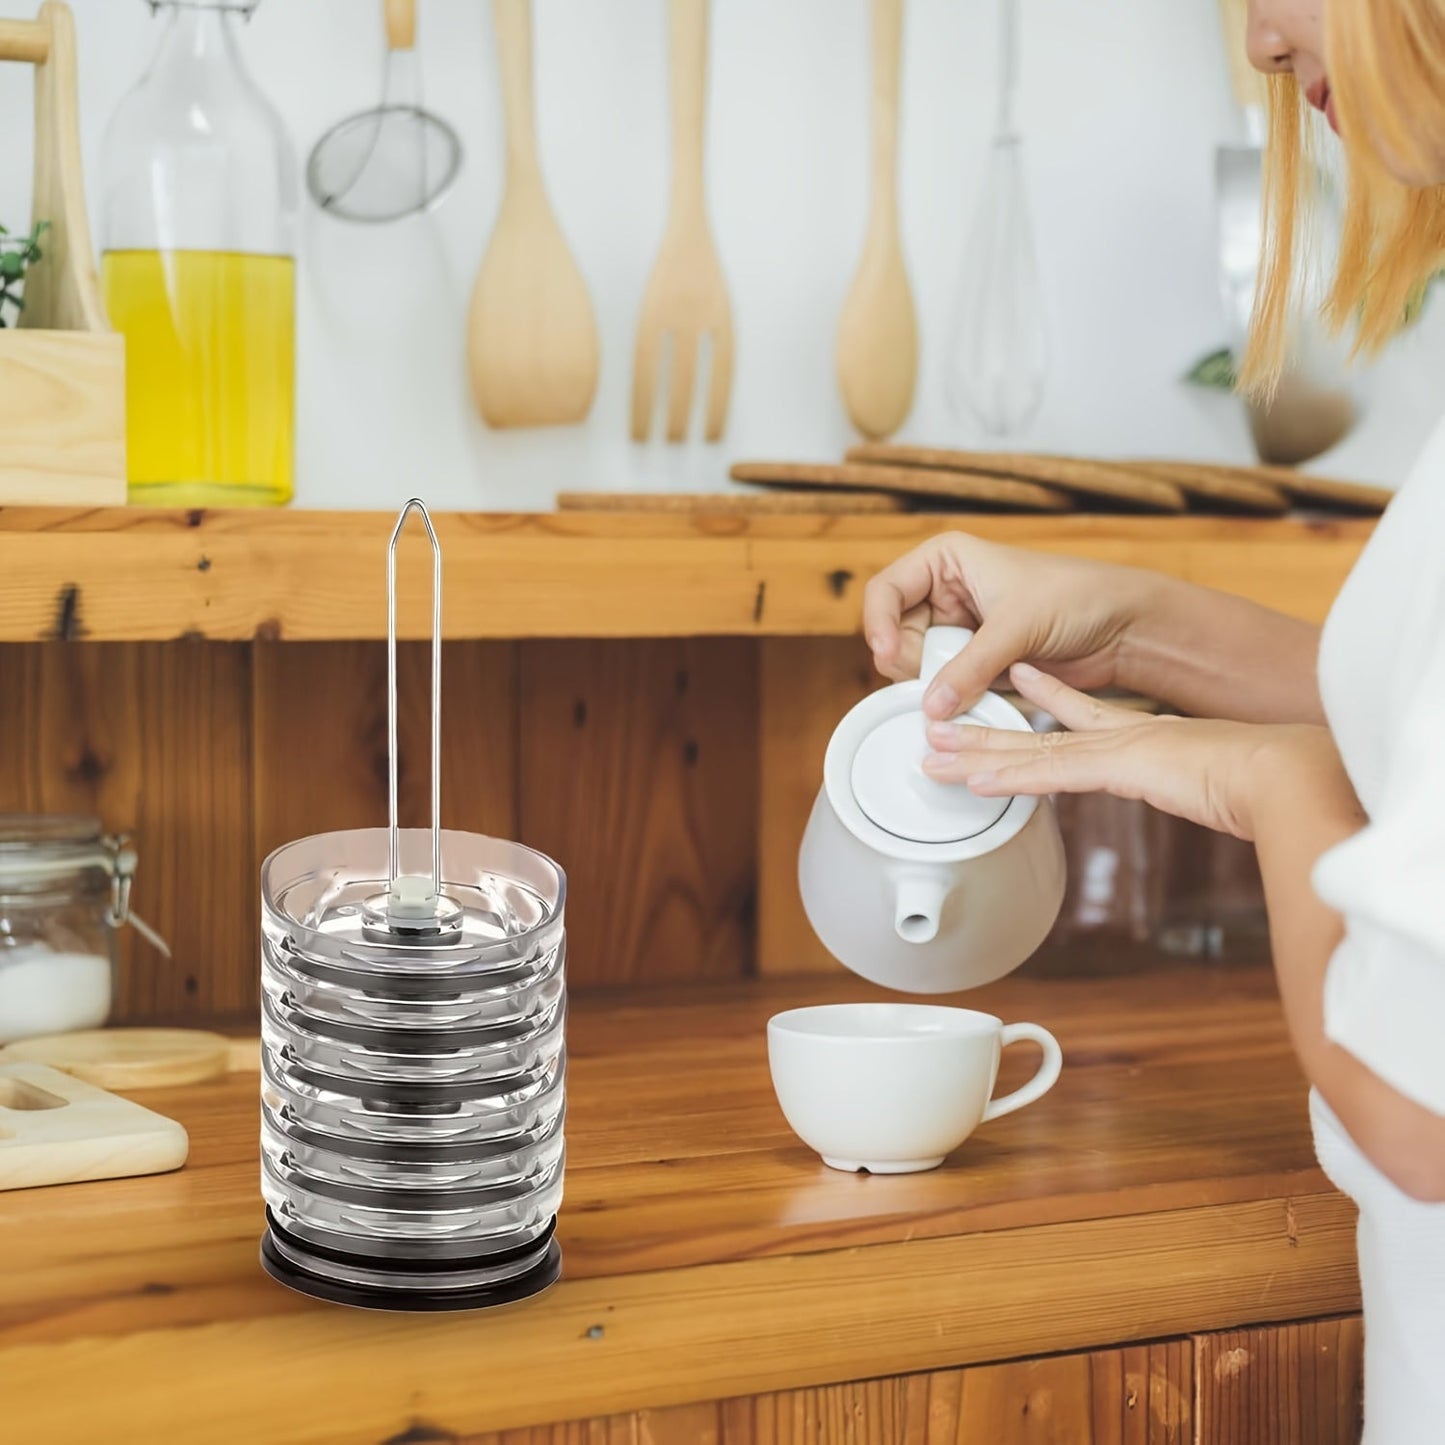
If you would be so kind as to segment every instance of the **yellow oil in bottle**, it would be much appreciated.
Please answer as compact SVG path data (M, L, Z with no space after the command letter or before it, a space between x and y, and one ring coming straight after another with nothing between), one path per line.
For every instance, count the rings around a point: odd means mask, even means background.
M168 506L231 506L285 504L293 495L294 336L294 262L290 257L211 251L108 250L101 259L104 295L112 326L125 336L129 499Z

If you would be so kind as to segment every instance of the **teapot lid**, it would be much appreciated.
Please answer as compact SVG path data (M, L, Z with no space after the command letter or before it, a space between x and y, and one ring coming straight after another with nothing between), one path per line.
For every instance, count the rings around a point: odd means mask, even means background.
M976 836L996 824L1009 806L1009 798L979 797L962 784L937 782L923 771L923 759L931 751L926 738L926 723L921 713L904 713L886 719L862 740L855 755L851 772L852 791L862 812L874 824L896 837L919 843L952 843Z
M895 837L916 843L937 844L960 842L986 831L1000 821L1011 799L978 797L962 784L937 782L923 771L923 761L931 750L926 735L928 721L919 707L884 718L859 741L850 770L851 789L861 811L872 823ZM921 680L924 691L945 662L957 654L973 637L971 630L955 627L933 627L926 633ZM976 709L958 718L962 722L990 725Z

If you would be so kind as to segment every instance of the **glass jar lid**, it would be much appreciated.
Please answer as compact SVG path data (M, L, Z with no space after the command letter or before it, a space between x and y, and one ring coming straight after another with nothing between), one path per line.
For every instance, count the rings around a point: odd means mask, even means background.
M130 894L138 857L127 836L106 833L98 819L89 815L0 814L0 893L14 902L38 907L77 886L105 888L111 893L107 921L114 929L130 924L165 957L170 957L170 949L163 937L130 910Z
M106 837L98 820L84 815L13 814L0 814L0 884L40 878L51 879L92 867L112 871L115 854L114 841Z
M95 842L101 837L101 827L97 818L81 815L58 815L15 813L0 813L0 848L11 846L27 846L39 843L60 843Z

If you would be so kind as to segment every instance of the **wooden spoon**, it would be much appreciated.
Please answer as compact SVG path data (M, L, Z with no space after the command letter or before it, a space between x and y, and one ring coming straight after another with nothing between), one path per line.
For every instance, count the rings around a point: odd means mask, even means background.
M586 418L595 395L599 370L599 341L594 313L585 282L551 209L538 160L534 117L532 39L530 0L493 0L507 138L507 177L498 219L472 294L469 322L468 359L475 404L487 424L498 428L573 424Z
M897 150L901 41L903 0L872 0L873 91L872 186L871 212L861 260L842 313L837 344L837 372L845 405L857 429L870 439L885 439L900 427L912 406L917 370L918 336L914 304L902 253L897 208Z

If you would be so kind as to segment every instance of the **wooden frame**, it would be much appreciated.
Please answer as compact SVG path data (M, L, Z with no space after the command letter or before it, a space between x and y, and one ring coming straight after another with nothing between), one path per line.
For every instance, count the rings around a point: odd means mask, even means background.
M32 64L35 69L35 133L34 218L48 222L42 260L27 274L20 329L0 331L0 502L107 505L123 504L126 494L124 343L109 327L101 297L84 198L78 126L75 29L70 10L58 0L47 0L34 21L0 21L0 59Z

